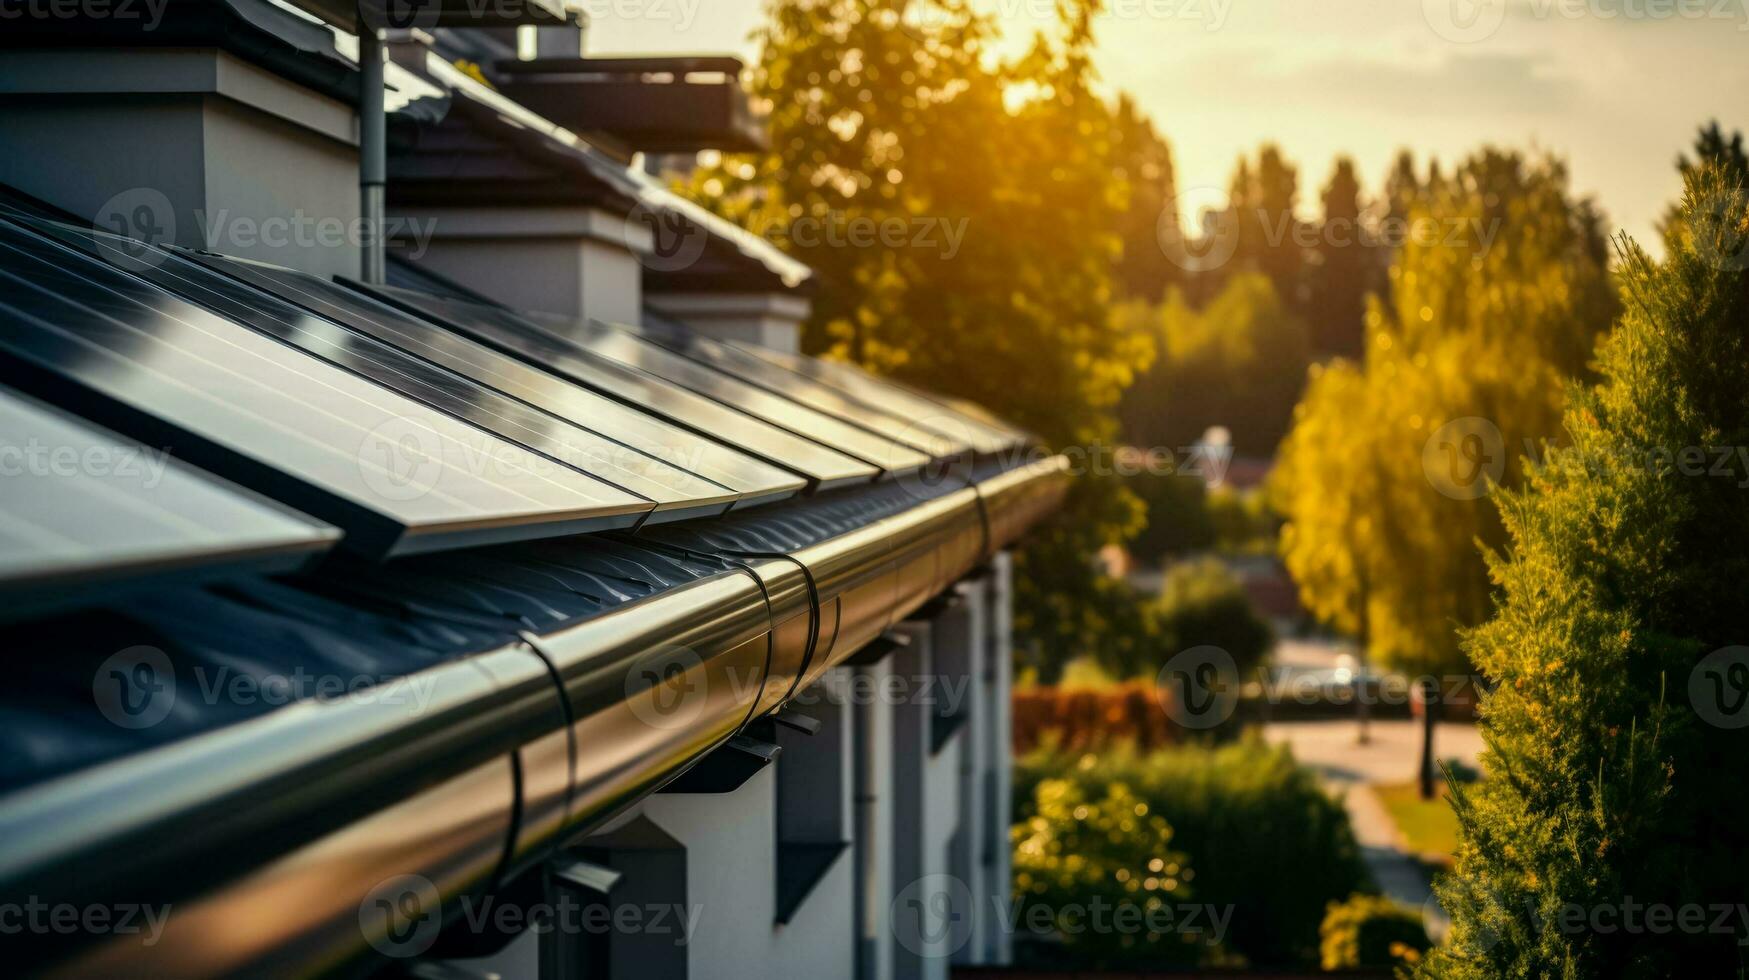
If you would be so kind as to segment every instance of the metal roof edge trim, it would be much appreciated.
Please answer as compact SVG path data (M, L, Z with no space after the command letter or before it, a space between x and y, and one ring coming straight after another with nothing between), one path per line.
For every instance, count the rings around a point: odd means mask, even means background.
M503 787L506 796L475 815L469 835L434 835L401 872L422 874L448 890L485 888L536 856L637 803L944 590L1059 504L1067 490L1068 460L1054 455L943 493L782 558L805 570L813 612L803 654L777 652L772 614L778 593L791 623L800 614L796 582L744 563L536 638L441 665L406 678L430 685L430 700L412 717L374 701L303 702L246 722L58 778L0 800L8 847L0 853L0 878L7 890L84 900L150 895L168 879L197 896L156 948L108 944L55 950L77 969L151 965L171 950L224 970L258 965L322 967L369 952L356 915L371 885L336 862L337 841L369 840L386 849L409 806L463 786ZM276 875L320 880L322 900L285 921L282 931L242 951L205 949L199 940L218 903L266 901ZM199 835L166 833L173 826L201 826Z

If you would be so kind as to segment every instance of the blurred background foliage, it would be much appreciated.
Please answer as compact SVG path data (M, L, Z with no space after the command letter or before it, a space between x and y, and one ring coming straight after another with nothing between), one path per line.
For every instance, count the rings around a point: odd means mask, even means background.
M1365 362L1338 360L1317 369L1272 473L1273 500L1283 514L1282 553L1307 608L1318 618L1361 641L1385 665L1411 672L1465 672L1456 629L1478 623L1489 612L1489 584L1479 545L1497 547L1505 539L1497 510L1483 492L1465 500L1441 491L1423 456L1444 425L1475 417L1498 429L1499 439L1483 449L1507 488L1522 486L1529 460L1563 438L1559 417L1568 378L1585 375L1594 345L1617 311L1600 216L1588 202L1571 197L1564 167L1556 160L1487 149L1465 161L1449 179L1430 171L1407 206L1410 223L1437 233L1410 237L1390 271L1390 299L1373 301L1368 312Z
M1080 787L1084 798L1101 796L1107 786L1119 784L1171 828L1171 846L1184 855L1182 881L1195 902L1234 910L1220 949L1202 948L1205 963L1245 963L1253 966L1314 967L1319 961L1319 930L1327 905L1372 888L1342 805L1326 793L1285 747L1271 746L1253 737L1218 746L1188 744L1152 752L1116 745L1096 754L1065 755L1048 745L1017 759L1014 786L1017 820L1057 819L1061 814L1039 808L1041 788L1066 781ZM1121 947L1108 953L1118 963L1124 952Z

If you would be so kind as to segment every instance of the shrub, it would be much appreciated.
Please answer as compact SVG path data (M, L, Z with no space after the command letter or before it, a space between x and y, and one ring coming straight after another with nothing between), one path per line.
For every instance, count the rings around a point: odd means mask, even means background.
M1289 750L1249 737L1220 747L1191 744L1149 753L1121 746L1097 755L1038 750L1019 759L1015 771L1016 813L1023 819L1033 813L1036 786L1045 779L1070 780L1095 797L1112 783L1121 783L1173 828L1173 846L1189 857L1183 877L1198 902L1233 911L1221 946L1258 966L1313 966L1318 962L1319 928L1327 905L1368 887L1368 878L1342 805L1323 792L1311 773L1297 765Z
M1584 909L1739 907L1749 880L1748 781L1749 728L1740 727L1743 691L1744 582L1749 580L1749 498L1740 461L1703 448L1749 445L1749 401L1742 378L1749 305L1749 192L1710 168L1689 174L1682 215L1660 266L1628 242L1622 267L1627 311L1599 355L1600 385L1573 394L1566 419L1573 446L1553 452L1529 488L1505 496L1501 508L1514 549L1489 564L1500 593L1493 619L1466 636L1466 652L1496 685L1482 708L1488 779L1453 795L1461 837L1453 872L1437 888L1453 923L1447 942L1423 965L1430 975L1454 977L1741 976L1746 958L1742 934L1710 929L1572 928L1564 914Z
M1381 896L1357 894L1342 902L1330 904L1320 928L1321 967L1326 970L1378 969L1415 965L1431 944L1418 911Z
M1145 927L1172 921L1174 905L1189 897L1189 869L1184 855L1169 848L1174 833L1168 822L1121 782L1107 785L1100 796L1069 779L1044 779L1034 786L1029 816L1013 828L1015 895L1020 922L1031 928L1036 921L1047 920L1051 925L1044 935L1069 953L1077 965L1099 968L1127 962L1199 962L1209 935Z
M1160 703L1158 690L1150 683L1137 681L1100 688L1082 687L1040 687L1018 690L1012 696L1012 735L1015 751L1025 753L1047 744L1057 749L1079 752L1128 743L1144 749L1162 748L1180 741L1183 731L1169 718Z
M1129 543L1130 551L1140 560L1151 564L1167 557L1204 551L1214 546L1219 539L1219 531L1207 501L1208 495L1200 476L1177 473L1144 473L1125 479L1125 485L1143 501L1146 513L1146 528Z
M1174 652L1210 644L1230 654L1241 678L1250 678L1270 648L1272 637L1270 627L1256 613L1238 578L1219 560L1210 558L1176 564L1167 571L1159 600L1150 608L1150 617L1165 649Z

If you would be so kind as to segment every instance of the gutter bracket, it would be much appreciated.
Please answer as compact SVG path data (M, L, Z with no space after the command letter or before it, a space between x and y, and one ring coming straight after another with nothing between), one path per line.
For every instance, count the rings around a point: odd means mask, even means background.
M781 752L780 746L744 735L736 735L658 791L664 794L728 794L738 789L775 760Z

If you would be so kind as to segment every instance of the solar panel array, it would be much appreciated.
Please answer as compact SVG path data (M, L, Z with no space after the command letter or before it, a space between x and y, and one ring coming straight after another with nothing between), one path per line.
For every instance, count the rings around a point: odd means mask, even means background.
M5 387L0 387L0 595L0 616L52 603L50 591L108 582L121 575L153 579L160 573L198 573L221 569L275 570L288 568L329 547L339 534L332 528L232 487L171 458L163 449L121 437Z
M715 435L770 462L807 477L814 490L871 481L882 475L879 467L754 417L656 375L640 371L557 336L508 310L389 287L356 285L360 289L424 315L537 366L553 370L597 392L660 415L701 434Z
M960 456L1017 446L1020 434L853 369L701 338L681 329L635 328L523 314L486 303L411 289L330 281L276 266L196 252L154 247L0 207L0 369L21 390L0 389L0 450L34 441L81 450L113 444L156 447L168 464L149 493L124 480L83 477L60 484L9 482L0 519L0 589L16 581L65 581L151 567L202 567L299 560L334 543L372 559L744 511L797 495L900 476Z

